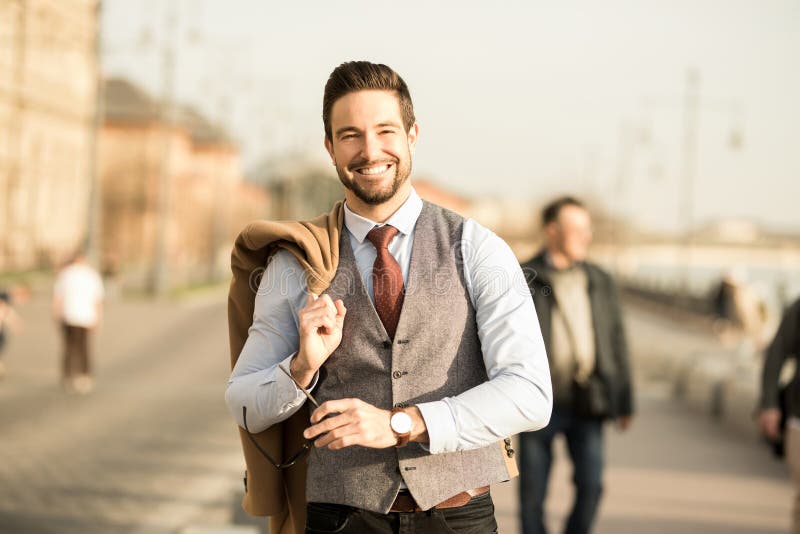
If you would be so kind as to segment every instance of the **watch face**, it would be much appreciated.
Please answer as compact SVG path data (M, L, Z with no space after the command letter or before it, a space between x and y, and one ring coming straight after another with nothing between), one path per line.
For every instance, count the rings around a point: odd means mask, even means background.
M407 413L403 412L398 412L392 415L390 422L392 430L398 434L405 434L410 433L412 426L412 422L411 418Z

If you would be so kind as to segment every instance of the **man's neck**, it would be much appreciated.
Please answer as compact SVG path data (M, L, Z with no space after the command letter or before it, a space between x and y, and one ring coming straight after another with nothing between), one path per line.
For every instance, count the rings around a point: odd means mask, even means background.
M560 270L568 269L574 266L577 262L574 261L562 252L558 250L548 248L547 251L550 261L552 265L555 269Z
M348 190L346 190L345 195L348 208L354 213L377 223L382 223L386 221L408 200L411 191L410 184L400 188L392 198L381 204L377 205L368 204L362 201Z

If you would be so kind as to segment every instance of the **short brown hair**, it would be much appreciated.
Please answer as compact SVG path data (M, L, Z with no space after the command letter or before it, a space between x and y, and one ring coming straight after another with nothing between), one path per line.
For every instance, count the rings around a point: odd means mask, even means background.
M586 209L585 204L576 198L571 196L562 196L552 201L545 206L542 211L542 225L545 226L557 220L560 213L561 209L567 206L574 206L579 208Z
M343 63L336 68L330 75L325 87L323 101L323 120L326 137L331 141L332 137L330 118L332 107L338 99L352 92L364 90L383 90L395 92L399 100L404 129L408 132L415 122L413 106L409 90L404 80L394 71L389 67L383 64L376 64L366 61L352 61Z

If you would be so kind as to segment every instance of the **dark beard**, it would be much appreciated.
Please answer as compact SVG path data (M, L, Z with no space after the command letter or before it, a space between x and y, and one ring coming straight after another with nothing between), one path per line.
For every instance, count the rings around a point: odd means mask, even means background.
M379 205L384 203L393 198L401 186L409 177L411 170L411 160L409 156L407 167L401 167L399 162L394 162L394 171L395 175L391 185L388 189L371 193L361 188L355 180L350 180L342 168L337 165L336 168L339 178L344 187L352 191L359 200L369 205ZM358 163L355 167L363 165L363 163Z

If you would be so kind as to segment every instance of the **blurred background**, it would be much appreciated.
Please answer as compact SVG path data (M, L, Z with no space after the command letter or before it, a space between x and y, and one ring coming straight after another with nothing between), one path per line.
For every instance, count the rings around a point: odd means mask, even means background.
M222 403L228 370L225 294L233 238L251 219L302 219L325 211L344 194L322 144L321 100L327 75L340 63L358 58L388 64L409 84L422 130L411 179L421 196L479 221L507 240L522 261L541 246L540 208L558 194L572 194L588 202L594 221L593 259L615 273L623 291L641 401L638 425L630 435L610 438L609 479L599 532L781 532L788 528L791 491L783 469L757 437L752 421L762 351L786 305L800 295L800 68L800 5L795 1L626 1L377 3L351 0L315 4L248 0L0 0L0 285L20 297L14 305L24 325L5 349L5 374L0 386L0 532L193 532L212 524L264 529L236 510L242 464L234 426ZM48 312L54 272L78 247L85 247L106 284L106 313L96 341L97 389L89 396L67 396L58 388L59 338ZM518 529L513 485L497 490L501 532ZM553 518L565 515L570 490L567 481L553 488ZM737 293L735 311L725 304L724 291Z

